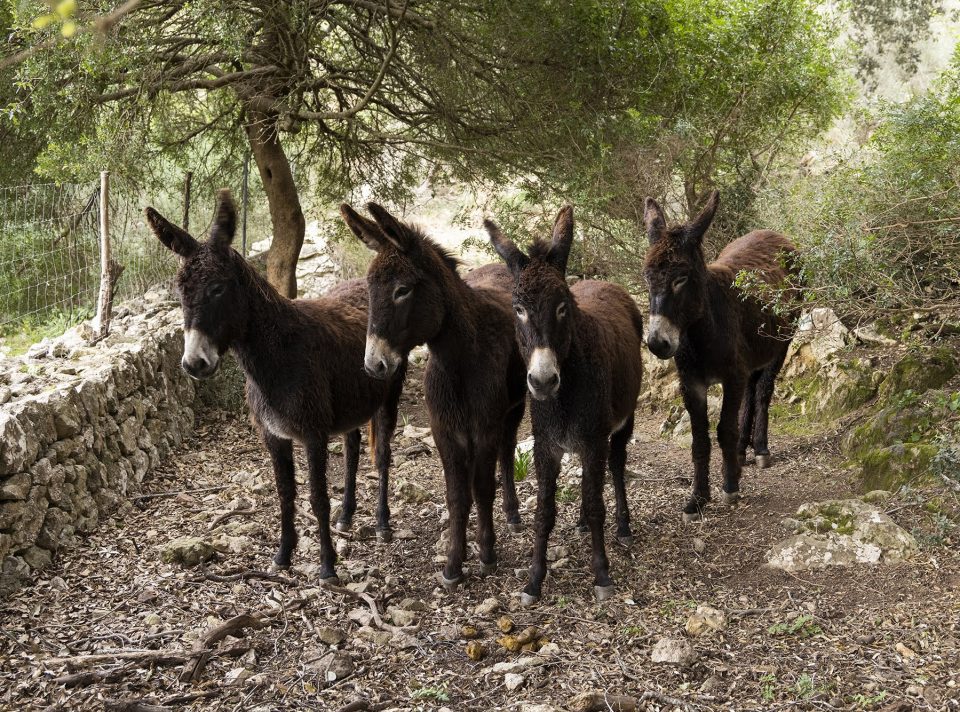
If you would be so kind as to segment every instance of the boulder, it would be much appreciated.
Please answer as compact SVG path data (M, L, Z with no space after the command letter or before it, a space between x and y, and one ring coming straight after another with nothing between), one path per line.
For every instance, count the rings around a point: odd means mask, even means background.
M831 308L816 308L801 316L785 362L783 375L789 379L812 371L816 371L834 357L836 353L844 349L854 342L854 336Z
M767 554L767 566L792 572L836 566L847 566L859 564L897 563L909 558L919 549L914 537L875 507L858 499L848 499L802 504L794 518L784 522L795 530L793 535L773 545Z

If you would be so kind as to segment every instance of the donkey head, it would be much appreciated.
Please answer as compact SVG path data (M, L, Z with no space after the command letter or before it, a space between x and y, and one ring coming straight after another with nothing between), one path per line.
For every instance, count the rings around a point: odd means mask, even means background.
M527 255L523 253L490 219L484 222L494 248L509 267L515 279L513 295L518 343L528 369L527 376L528 388L534 398L541 400L555 396L559 389L561 376L560 369L569 352L573 335L573 319L576 305L564 277L573 237L573 208L565 205L556 218L551 242L535 240Z
M230 247L235 232L236 210L228 190L221 190L208 240L202 244L185 231L171 223L150 206L145 211L147 222L158 239L167 247L181 257L181 266L176 278L184 319L184 350L181 366L189 375L197 379L209 378L217 370L221 356L241 333L246 321L246 298L240 282L245 268L242 257Z
M457 262L429 240L418 230L400 221L378 204L371 202L367 206L374 220L363 217L347 204L340 206L341 216L352 232L372 250L377 253L368 269L369 311L364 367L369 375L376 378L389 378L404 361L411 349L428 341L440 330L446 311L436 269L447 269L440 263L445 262L455 270Z
M650 298L650 317L647 334L647 344L653 354L662 359L670 359L679 348L681 335L688 326L703 315L706 303L707 271L702 249L703 238L712 221L719 202L719 192L713 191L701 212L692 222L668 228L663 210L657 202L650 197L646 197L644 217L650 245L645 258L644 271Z

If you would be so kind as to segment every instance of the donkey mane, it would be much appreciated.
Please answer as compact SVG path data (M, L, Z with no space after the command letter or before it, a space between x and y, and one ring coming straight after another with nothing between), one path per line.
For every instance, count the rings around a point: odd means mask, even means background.
M417 240L421 247L433 252L440 258L441 263L454 273L458 275L458 268L463 264L461 260L444 247L439 244L427 234L426 230L420 224L405 223L411 233Z

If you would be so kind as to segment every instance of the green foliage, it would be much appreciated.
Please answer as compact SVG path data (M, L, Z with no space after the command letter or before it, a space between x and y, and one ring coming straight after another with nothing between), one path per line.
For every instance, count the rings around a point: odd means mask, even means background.
M794 636L802 639L816 636L822 634L822 629L819 625L815 623L813 617L807 614L802 614L790 621L781 622L771 625L768 629L768 634L779 636Z
M525 451L516 453L514 464L514 478L516 482L522 482L527 478L532 460L532 451Z
M769 703L774 701L776 697L776 676L771 673L765 673L760 680L760 691L762 700Z
M449 702L450 698L446 686L439 687L427 686L423 686L411 692L411 700L430 700L440 702Z
M956 158L960 153L960 52L931 92L903 104L884 104L858 118L862 123L876 126L871 137L855 155L826 173L808 176L770 195L758 211L759 223L781 230L795 239L802 251L803 273L809 300L833 306L843 316L874 318L927 305L957 305L960 292L960 220L957 210L960 174Z

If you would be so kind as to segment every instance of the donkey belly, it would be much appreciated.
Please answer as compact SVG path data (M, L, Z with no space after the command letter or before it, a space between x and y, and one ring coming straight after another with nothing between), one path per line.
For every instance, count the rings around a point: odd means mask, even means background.
M285 416L268 405L264 404L258 413L258 417L261 423L270 433L279 438L303 442L303 436L299 429L294 427L290 419Z

